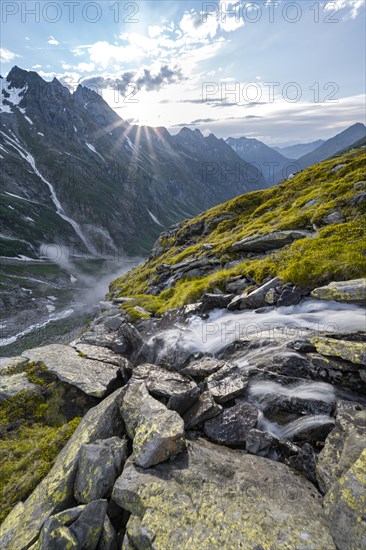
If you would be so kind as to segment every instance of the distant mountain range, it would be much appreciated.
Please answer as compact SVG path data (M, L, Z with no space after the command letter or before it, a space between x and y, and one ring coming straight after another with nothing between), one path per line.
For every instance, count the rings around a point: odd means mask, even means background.
M364 124L360 123L356 123L327 141L319 140L306 144L300 144L281 149L270 147L258 140L243 137L237 138L227 138L226 141L243 160L254 163L261 170L269 185L272 185L288 177L291 173L295 173L305 168L323 161L341 152L346 150L354 145L359 147L363 145L362 141L366 135L366 128ZM295 156L289 157L285 157L283 153L286 151L288 155L291 151L295 152ZM309 150L306 154L297 158L298 153L302 150Z
M273 147L274 150L278 152L282 155L288 158L293 159L297 159L313 151L325 142L323 141L325 140L319 139L309 143L302 143L289 146L285 147Z
M290 158L287 158L277 151L258 140L244 137L234 138L229 137L225 140L243 160L250 158L252 163L257 166L264 176L266 180L270 185L276 183L285 176L281 175L289 168L289 173L293 171L292 162Z
M341 151L349 147L366 136L366 128L364 124L360 123L356 123L340 133L326 141L319 147L313 151L303 156L299 159L297 161L302 169L323 161Z
M97 255L115 255L117 251L137 255L148 251L163 228L243 193L266 187L266 182L258 170L241 159L225 141L212 135L205 137L197 130L183 129L174 137L164 128L139 127L130 125L119 117L97 93L80 85L73 94L56 79L47 83L35 72L30 72L14 67L5 79L1 79L0 154L3 165L1 190L0 255L38 257L40 245L50 243L67 244L75 250Z

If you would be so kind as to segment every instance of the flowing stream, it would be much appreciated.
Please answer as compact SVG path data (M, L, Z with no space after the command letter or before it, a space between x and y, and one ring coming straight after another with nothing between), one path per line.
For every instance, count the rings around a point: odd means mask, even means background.
M243 374L248 373L258 361L269 362L278 351L284 356L296 355L295 351L285 347L285 343L290 340L312 337L322 333L352 332L365 331L366 327L365 309L360 306L306 298L301 304L295 306L274 308L274 307L263 308L259 311L247 310L231 312L227 310L213 310L206 320L194 315L183 325L176 325L158 334L162 357L169 355L169 350L183 349L193 354L200 354L216 356L223 352L231 343L243 340L255 345L241 356L239 354L228 358L228 362L238 367ZM261 412L258 428L280 439L291 439L300 433L334 424L334 419L326 414L305 414L294 419L290 414L283 424L265 416L267 407L285 398L306 402L310 401L333 405L337 399L356 400L364 400L350 391L337 388L330 384L319 381L303 380L293 384L282 384L281 376L278 382L271 380L251 380L246 391L246 399L253 402ZM152 344L155 336L151 336L148 343Z

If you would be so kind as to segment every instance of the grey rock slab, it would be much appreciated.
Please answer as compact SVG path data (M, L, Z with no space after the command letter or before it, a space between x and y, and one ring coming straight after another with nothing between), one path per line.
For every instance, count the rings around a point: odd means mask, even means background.
M204 427L204 433L210 440L222 445L233 446L245 445L246 439L250 430L256 427L258 419L258 409L249 403L241 403L224 410L219 414L213 418L205 422Z
M212 444L205 440L188 442L188 450L173 460L144 471L129 460L113 491L113 499L123 508L130 511L132 515L127 525L127 534L135 549L147 548L146 541L154 548L220 548L226 550L237 548L248 550L255 548L293 548L299 550L336 550L325 519L321 504L321 497L313 485L303 477L295 474L284 464Z
M270 250L281 248L292 243L296 240L312 236L312 232L305 230L285 230L283 231L278 231L263 235L255 235L241 240L235 243L231 247L233 251L248 252L264 252Z
M181 374L185 374L197 379L201 380L214 373L221 369L225 364L225 362L212 358L205 357L197 361L191 363L181 371L180 370Z
M74 494L75 498L78 502L87 503L105 497L109 496L116 479L121 472L124 464L127 458L127 440L115 437L104 440L98 440L94 443L90 444L83 444L80 449L78 467L74 487Z
M56 514L68 508L73 504L73 488L77 467L80 448L84 443L91 443L99 439L105 439L122 433L122 421L120 415L120 406L122 399L123 387L106 398L99 404L88 411L66 445L58 455L54 465L48 474L39 484L25 502L17 505L13 509L4 521L0 529L0 547L4 550L22 550L28 547L35 541L42 526L49 516Z
M133 369L131 380L131 383L136 382L144 382L149 392L156 397L163 397L168 399L173 396L184 395L188 393L193 389L197 387L196 383L177 372L168 370L162 367L151 364L143 364Z
M102 531L104 524L108 502L102 499L93 501L86 505L84 509L76 521L70 526L70 530L77 540L81 549L86 550L96 550Z
M277 277L272 279L255 290L251 292L248 292L236 297L231 301L227 307L231 310L236 309L253 309L265 306L266 304L265 298L269 290L281 284L281 280Z
M84 355L89 359L91 359L114 365L128 369L130 369L131 365L129 361L124 357L118 354L107 348L99 346L95 346L87 344L77 343L74 347L80 354Z
M203 295L201 299L202 303L201 307L201 311L206 312L210 311L217 308L226 308L231 301L235 296L232 294L218 294L208 293Z
M43 347L27 350L23 352L23 356L32 361L45 365L48 371L56 375L60 381L64 382L77 387L88 395L100 398L106 395L109 388L117 379L119 368L115 365L82 357L71 346L58 344L52 344Z
M213 399L209 391L206 391L201 394L196 402L187 410L183 416L184 421L186 429L190 429L206 421L220 413L222 409L222 406L218 405Z
M133 439L133 447L134 459L137 464L145 468L164 461L184 450L185 446L184 424L182 418L174 411L168 409L149 394L144 383L130 383L126 389L121 408L121 412L129 434Z
M219 403L224 403L242 394L247 386L248 385L249 375L237 366L225 363L223 367L213 374L206 378L206 385L215 401Z

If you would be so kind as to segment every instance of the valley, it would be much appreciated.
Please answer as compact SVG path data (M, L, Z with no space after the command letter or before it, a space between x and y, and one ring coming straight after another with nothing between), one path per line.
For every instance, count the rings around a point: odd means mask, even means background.
M52 548L122 550L183 548L356 550L366 545L365 517L366 351L365 126L357 122L332 138L275 150L258 140L244 137L222 139L183 127L174 135L166 129L134 125L121 119L97 93L81 85L72 93L55 78L49 83L36 73L14 67L2 81L1 141L0 312L0 547L6 550L48 550Z

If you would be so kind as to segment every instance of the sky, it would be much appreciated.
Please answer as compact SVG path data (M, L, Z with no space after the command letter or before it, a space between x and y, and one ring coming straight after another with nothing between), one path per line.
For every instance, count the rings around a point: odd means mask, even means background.
M221 137L254 137L270 145L278 146L329 138L356 122L365 122L365 0L338 0L331 2L274 0L246 2L164 0L136 1L107 0L99 1L1 1L1 73L4 77L14 65L37 72L47 81L55 76L72 90L80 83L97 91L122 118L134 124L166 127L174 134L184 126Z

